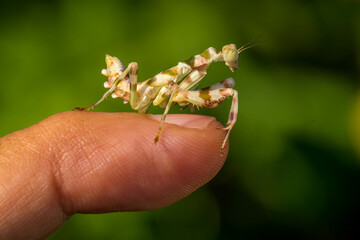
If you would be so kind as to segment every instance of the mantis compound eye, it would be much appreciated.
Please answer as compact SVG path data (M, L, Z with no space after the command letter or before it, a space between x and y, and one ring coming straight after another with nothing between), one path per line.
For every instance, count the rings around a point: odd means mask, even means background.
M235 44L228 44L230 45L225 45L222 49L222 54L226 65L234 72L238 67L238 52L236 47Z

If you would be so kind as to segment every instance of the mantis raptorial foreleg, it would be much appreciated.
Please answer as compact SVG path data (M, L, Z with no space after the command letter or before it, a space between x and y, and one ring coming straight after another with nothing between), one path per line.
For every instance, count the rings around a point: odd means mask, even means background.
M233 88L235 85L235 80L232 78L228 78L222 81L212 85L198 90L199 91L209 91L218 89ZM188 107L192 108L191 112L193 113L195 109L194 108L195 105L190 105L190 103L183 102L179 104L183 106L184 107L180 109L182 110Z
M228 78L218 83L211 85L211 86L200 89L198 90L207 90L209 91L218 89L233 88L235 85L235 80L232 78Z
M232 96L233 97L227 125L225 128L221 128L228 131L221 147L221 151L223 151L230 132L235 123L237 118L238 108L238 95L237 91L232 88L222 88L222 86L228 85L233 87L234 83L233 79L230 78L204 89L195 91L179 91L176 95L171 101L176 102L182 105L191 104L195 106L202 107L212 108L216 107L223 101L228 97Z
M223 127L222 130L227 130L227 133L222 145L221 148L223 150L225 146L227 140L229 136L231 130L235 124L237 119L238 109L238 92L235 90L231 88L225 88L227 89L223 89L230 95L233 97L230 111L228 120L227 125L224 129Z

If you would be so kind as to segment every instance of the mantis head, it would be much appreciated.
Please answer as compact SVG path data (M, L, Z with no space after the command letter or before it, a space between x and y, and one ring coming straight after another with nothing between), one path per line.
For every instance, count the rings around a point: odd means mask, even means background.
M225 45L222 49L222 53L225 64L234 72L237 68L238 70L238 50L235 45L236 44L228 44L230 45Z

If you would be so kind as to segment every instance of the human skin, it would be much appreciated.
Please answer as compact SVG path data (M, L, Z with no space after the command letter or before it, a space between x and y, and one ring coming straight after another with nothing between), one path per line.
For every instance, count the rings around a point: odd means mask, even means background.
M32 126L5 136L0 139L0 239L43 239L61 227L64 222L76 213L102 213L118 211L130 211L151 210L167 206L185 197L213 178L221 168L227 155L228 146L221 157L220 148L226 132L218 129L222 127L214 118L200 115L168 115L159 141L156 145L154 141L159 125L159 116L131 113L66 112L52 116Z

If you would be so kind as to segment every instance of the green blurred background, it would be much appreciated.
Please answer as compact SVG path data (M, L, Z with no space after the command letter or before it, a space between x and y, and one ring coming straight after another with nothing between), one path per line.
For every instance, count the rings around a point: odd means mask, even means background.
M156 211L131 213L115 213L99 215L75 215L49 239L219 239L284 239L338 239L354 233L360 236L360 179L359 156L356 149L360 149L360 113L360 99L356 108L360 63L360 14L358 1L306 0L240 1L186 0L173 2L164 0L149 1L133 0L73 1L67 0L2 1L0 7L0 132L1 136L36 123L54 113L71 110L73 106L87 106L95 102L104 92L103 83L106 79L99 73L105 66L104 59L105 53L117 56L126 64L133 60L139 62L139 79L144 80L211 46L220 49L224 44L235 43L239 46L253 40L263 44L243 52L239 59L239 69L234 74L223 64L213 64L202 84L207 86L232 76L237 82L235 89L239 92L239 112L238 121L230 136L230 153L222 170L211 182L180 202ZM226 123L231 100L214 109L201 109L200 114L211 115ZM133 111L117 99L110 99L98 107L96 111ZM162 109L151 107L149 113L162 113ZM172 107L171 113L179 112L178 107Z

